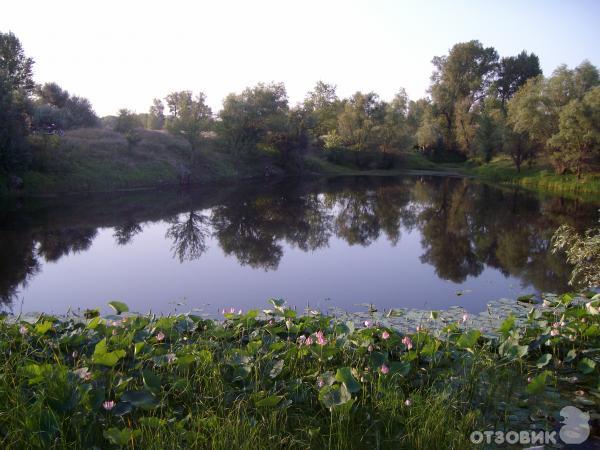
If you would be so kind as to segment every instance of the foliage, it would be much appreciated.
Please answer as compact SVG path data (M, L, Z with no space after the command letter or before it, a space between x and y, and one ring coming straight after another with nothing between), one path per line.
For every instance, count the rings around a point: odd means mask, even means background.
M565 252L567 256L567 261L574 266L569 284L580 287L595 287L600 286L600 228L592 229L587 230L583 236L569 225L563 225L558 228L553 237L553 251L555 252L560 250Z
M596 86L585 94L581 100L575 99L569 102L560 112L558 132L548 141L550 146L554 149L552 156L555 165L569 169L580 177L583 172L598 170L600 166L600 86Z
M114 131L125 134L129 133L142 126L141 122L135 113L127 109L123 108L124 109L120 109L114 126Z
M26 168L29 161L29 153L25 138L29 130L29 119L30 105L29 96L35 88L32 77L33 59L26 57L19 39L12 33L0 33L0 170L9 173Z
M164 106L163 102L159 99L155 98L149 110L146 126L148 129L155 130L161 130L164 126L165 123Z
M286 90L282 83L265 84L261 83L254 87L245 89L241 94L230 94L225 98L222 109L219 114L220 120L218 130L226 150L238 153L251 153L257 150L258 146L266 143L267 136L271 133L284 133L288 128L288 114L289 110Z
M563 296L548 308L532 308L526 325L509 318L492 337L458 323L428 328L438 319L435 315L417 331L392 329L381 324L358 326L347 319L317 315L298 316L280 300L272 299L270 308L264 312L224 310L225 322L207 320L193 314L162 317L127 314L86 319L41 316L35 323L7 320L0 322L2 355L0 359L1 441L5 447L142 447L281 448L363 448L370 445L385 448L465 448L472 430L493 427L552 429L562 406L576 401L579 408L593 410L599 367L591 350L600 346L600 319L595 306L600 299L592 299L587 305L575 302L573 296ZM574 386L566 375L578 378Z
M212 112L210 108L206 103L206 98L205 94L201 92L194 97L190 90L170 93L165 99L167 105L170 113L166 120L166 129L173 134L183 136L190 144L193 151L199 149L203 139L203 133L211 129L212 117ZM160 112L160 104L155 104L158 115Z
M39 131L46 131L63 130L87 127L93 127L98 125L99 121L88 99L76 96L71 96L68 91L64 90L56 83L46 83L41 86L37 86L35 93L34 110L32 124L34 128Z

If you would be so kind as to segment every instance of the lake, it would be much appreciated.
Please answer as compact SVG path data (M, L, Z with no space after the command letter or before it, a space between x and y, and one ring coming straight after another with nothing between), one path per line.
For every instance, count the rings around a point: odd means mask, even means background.
M13 201L0 212L0 298L4 311L65 313L69 309L101 307L104 312L108 300L125 301L133 311L164 313L197 309L211 315L223 308L264 308L269 297L282 298L299 309L339 307L349 311L364 310L369 302L380 308L445 308L456 304L476 313L485 310L487 301L530 293L567 291L569 270L561 256L550 253L550 237L560 224L569 223L581 230L598 222L598 204L554 197L541 197L516 188L497 188L468 179L436 176L408 176L400 177L346 177L256 182L178 190L155 190Z

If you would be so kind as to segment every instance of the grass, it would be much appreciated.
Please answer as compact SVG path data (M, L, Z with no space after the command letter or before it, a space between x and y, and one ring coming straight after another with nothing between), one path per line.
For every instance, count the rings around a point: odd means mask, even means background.
M459 323L446 323L438 332L428 326L439 318L434 312L418 331L392 329L376 323L356 324L342 317L328 317L316 313L300 316L276 299L268 311L226 311L222 322L191 315L161 316L128 314L126 304L110 302L118 314L101 318L93 311L85 312L88 318L39 316L34 322L6 317L0 323L0 443L3 448L228 448L404 448L409 449L472 448L468 437L473 430L500 429L552 429L561 406L580 399L579 406L592 412L597 409L600 335L600 298L597 294L586 306L579 298L566 295L533 309L522 327L509 316L493 337ZM575 376L576 383L565 381Z
M447 170L453 170L468 175L474 176L488 182L518 185L535 191L554 193L572 197L595 199L600 198L600 174L595 173L582 175L581 180L572 174L557 175L550 167L541 162L531 167L524 165L519 173L512 162L508 157L503 156L494 158L489 164L477 165L468 162L460 164L442 164L441 167Z
M217 152L209 144L194 154L188 142L181 138L165 132L139 129L135 131L139 140L132 145L128 143L126 135L105 129L93 128L68 131L63 137L49 136L32 136L33 159L31 169L23 175L25 189L23 193L30 194L93 191L106 191L166 185L176 185L183 181L196 183L212 181L246 175L253 167L238 167L233 155Z

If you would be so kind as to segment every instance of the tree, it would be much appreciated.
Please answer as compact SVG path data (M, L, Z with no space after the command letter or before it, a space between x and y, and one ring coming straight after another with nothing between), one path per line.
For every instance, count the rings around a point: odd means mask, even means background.
M549 141L549 145L555 149L551 155L555 165L575 172L579 178L583 172L598 167L600 160L600 85L586 93L582 100L576 99L569 102L560 112L558 132Z
M542 74L538 56L532 53L530 54L523 50L518 56L505 57L500 60L498 74L498 79L495 84L501 103L502 110L506 113L506 103L528 79L535 77Z
M201 92L194 96L190 90L170 93L165 99L170 112L166 122L166 128L173 134L183 136L190 144L193 151L199 150L203 138L202 133L210 130L212 122L212 113L211 109L206 103L206 95Z
M66 105L70 97L69 91L63 90L55 81L50 83L46 83L36 88L36 94L38 98L38 103L45 104L53 106L57 108L64 108Z
M337 124L337 117L340 111L341 103L336 93L336 86L326 83L322 81L318 81L313 90L307 94L303 104L304 109L309 113L310 120L308 124L309 129L312 131L313 135L319 138L329 133L335 129Z
M507 122L510 128L506 135L506 147L512 158L519 171L523 160L534 158L535 154L544 149L547 141L554 132L555 128L555 110L550 99L545 92L545 80L541 75L530 79L522 86L508 103L508 109Z
M32 74L33 60L25 56L20 41L11 33L0 33L0 169L9 173L25 168L29 162L29 153L25 138L29 130L30 95L34 89Z
M534 154L542 150L547 150L557 173L561 174L568 170L573 170L578 173L594 160L594 126L593 113L595 94L583 103L583 99L598 83L598 70L588 62L584 62L572 71L565 65L559 66L548 79L540 76L530 79L520 88L508 103L508 113L507 120L513 132L529 140Z
M483 155L485 162L490 162L493 156L502 150L503 140L503 130L505 126L504 119L500 109L496 105L497 100L489 97L485 103L477 119L477 126L474 137L474 149L477 154Z
M121 108L119 112L114 128L114 131L121 133L129 133L142 126L142 125L135 113L125 108Z
M67 114L68 119L65 128L70 129L75 128L94 127L98 126L99 120L93 109L93 108L90 102L87 98L76 96L71 96L66 103L65 109Z
M600 285L600 228L594 228L587 230L583 236L569 225L563 225L557 229L552 239L553 247L553 253L561 250L566 253L568 263L574 266L569 284L576 286L587 287L593 288Z
M21 91L27 94L31 94L35 87L32 76L33 65L34 63L33 59L26 57L23 49L19 40L12 32L7 33L0 33L0 77L9 87L9 89Z
M345 103L343 109L339 116L336 131L345 147L352 150L375 150L378 144L378 134L385 115L385 104L379 100L378 94L371 92L367 93L357 92Z
M164 106L163 102L159 99L155 98L151 107L150 106L147 122L147 128L154 130L161 130L164 126L165 123Z
M99 124L99 120L94 111L91 104L88 99L77 96L71 96L68 91L64 90L56 83L52 82L36 88L36 97L33 118L33 124L35 128L50 128L70 129L88 127L94 127Z
M445 148L449 150L459 150L465 153L470 151L471 137L473 133L473 119L472 108L484 99L496 76L498 65L498 54L493 47L484 47L478 40L471 41L454 45L447 56L434 57L432 62L436 68L431 77L432 83L430 89L436 113L442 117L444 122L443 135ZM459 132L460 138L456 139Z
M409 102L407 92L401 88L390 103L385 104L383 122L380 133L380 149L385 152L391 150L403 150L409 148L413 143L412 133L409 128L408 119L408 114Z
M287 94L283 83L277 83L265 84L261 83L254 87L247 88L240 94L230 94L225 98L223 107L220 113L219 133L224 145L231 151L249 153L255 151L260 144L265 142L267 135L274 132L286 132L288 125L288 114L289 110Z

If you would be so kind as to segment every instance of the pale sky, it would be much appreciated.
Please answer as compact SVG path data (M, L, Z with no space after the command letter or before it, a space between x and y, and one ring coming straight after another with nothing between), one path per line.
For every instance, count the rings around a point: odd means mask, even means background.
M475 39L487 46L494 46L501 56L514 55L524 49L538 54L545 74L550 74L558 64L565 63L572 67L587 59L600 67L600 1L525 1L446 1L258 0L181 1L87 0L22 1L4 0L0 10L0 32L13 31L21 41L27 54L35 59L35 82L55 81L71 93L89 98L99 116L116 113L119 108L125 107L145 113L154 97L162 97L174 90L204 91L214 111L218 110L225 96L261 81L282 81L286 85L291 105L302 100L318 79L338 85L339 96L348 96L357 90L377 92L383 99L389 99L403 86L413 100L425 95L432 69L431 60L434 55L444 55L454 43Z

